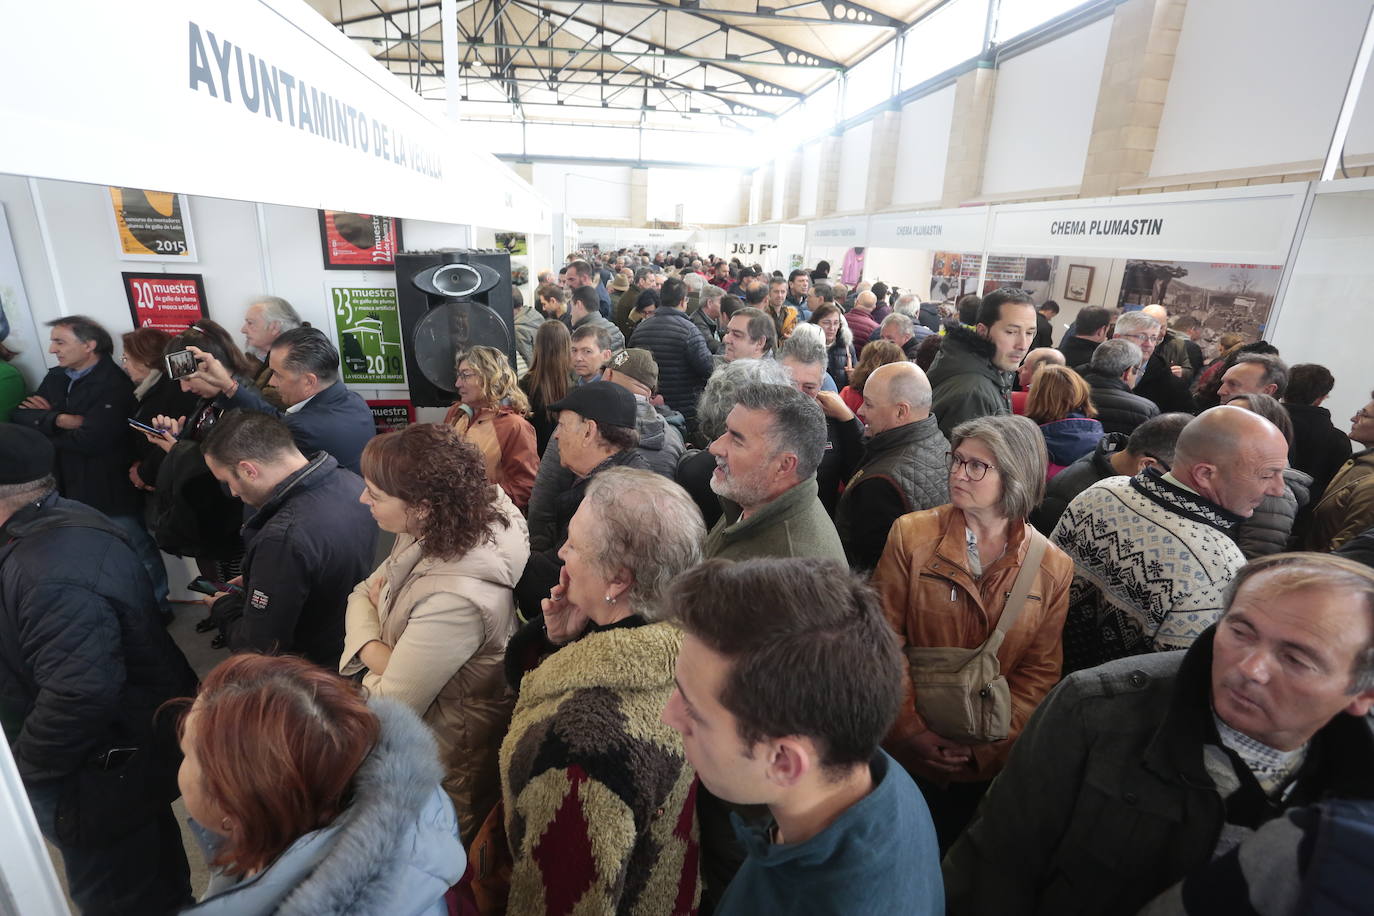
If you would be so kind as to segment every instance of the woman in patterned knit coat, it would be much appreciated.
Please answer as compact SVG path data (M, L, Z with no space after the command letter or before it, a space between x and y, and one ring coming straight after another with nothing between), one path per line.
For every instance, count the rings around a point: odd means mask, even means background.
M695 779L678 734L659 719L674 686L674 668L683 637L661 602L673 577L698 563L705 530L698 510L681 488L659 475L635 469L611 469L593 477L559 555L565 562L560 583L543 603L544 619L532 621L512 642L507 657L508 676L520 677L517 707L499 756L507 835L513 860L509 904L511 914L695 914L699 898Z

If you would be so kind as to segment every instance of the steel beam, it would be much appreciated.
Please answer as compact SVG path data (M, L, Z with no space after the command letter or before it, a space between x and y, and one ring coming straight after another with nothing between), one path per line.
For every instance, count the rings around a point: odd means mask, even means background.
M777 7L767 7L756 4L755 10L735 10L701 7L689 9L642 0L543 0L543 2L568 5L611 6L621 8L650 7L671 12L696 13L727 18L818 25L855 26L897 29L903 28L907 23L867 7L842 0L814 0ZM872 21L863 21L834 16L833 9L837 2L872 17ZM394 14L384 11L345 18L333 23L339 27L373 20ZM791 15L790 10L814 5L819 2L825 6L830 16ZM410 7L414 9L439 8L441 0L427 0Z

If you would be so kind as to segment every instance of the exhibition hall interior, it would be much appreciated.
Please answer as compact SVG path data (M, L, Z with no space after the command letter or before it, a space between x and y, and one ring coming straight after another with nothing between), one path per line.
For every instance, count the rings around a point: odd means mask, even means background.
M879 914L1361 913L1374 892L1374 333L1374 0L187 0L62 4L0 2L8 35L0 63L0 724L0 914Z

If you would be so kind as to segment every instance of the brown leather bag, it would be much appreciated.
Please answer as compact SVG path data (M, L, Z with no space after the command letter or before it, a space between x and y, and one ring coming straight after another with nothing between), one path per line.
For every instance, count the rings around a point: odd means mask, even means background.
M1028 525L1026 529L1030 541L1025 559L1018 573L996 628L983 644L974 649L950 648L906 647L906 652L917 711L935 734L964 743L989 743L1005 739L1009 735L1012 709L1009 685L1001 673L997 653L1007 632L1020 616L1047 546L1044 536Z
M513 857L510 851L505 827L503 799L499 799L474 837L469 853L471 876L470 888L478 910L484 916L502 916L506 913L513 869Z

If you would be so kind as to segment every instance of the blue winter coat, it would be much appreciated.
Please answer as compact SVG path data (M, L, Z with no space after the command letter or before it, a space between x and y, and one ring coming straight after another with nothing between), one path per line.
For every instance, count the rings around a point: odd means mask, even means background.
M262 913L283 916L350 916L382 913L388 916L448 916L443 894L462 877L467 865L454 808L440 784L443 773L433 736L413 712L395 701L378 698L368 703L382 723L378 744L357 771L351 805L328 826L301 836L266 869L242 881L214 871L201 904L182 912L199 916L255 916ZM214 858L220 840L191 820L191 826L208 860Z
M1093 451L1105 433L1100 422L1075 412L1064 419L1039 425L1046 443L1050 464L1064 467Z
M360 472L360 459L363 448L376 433L375 420L365 400L345 385L341 379L314 395L299 411L284 413L264 399L258 390L240 378L240 384L232 399L222 396L216 399L217 406L229 408L246 408L282 417L301 452L308 457L322 450L333 456L342 467L356 474Z

